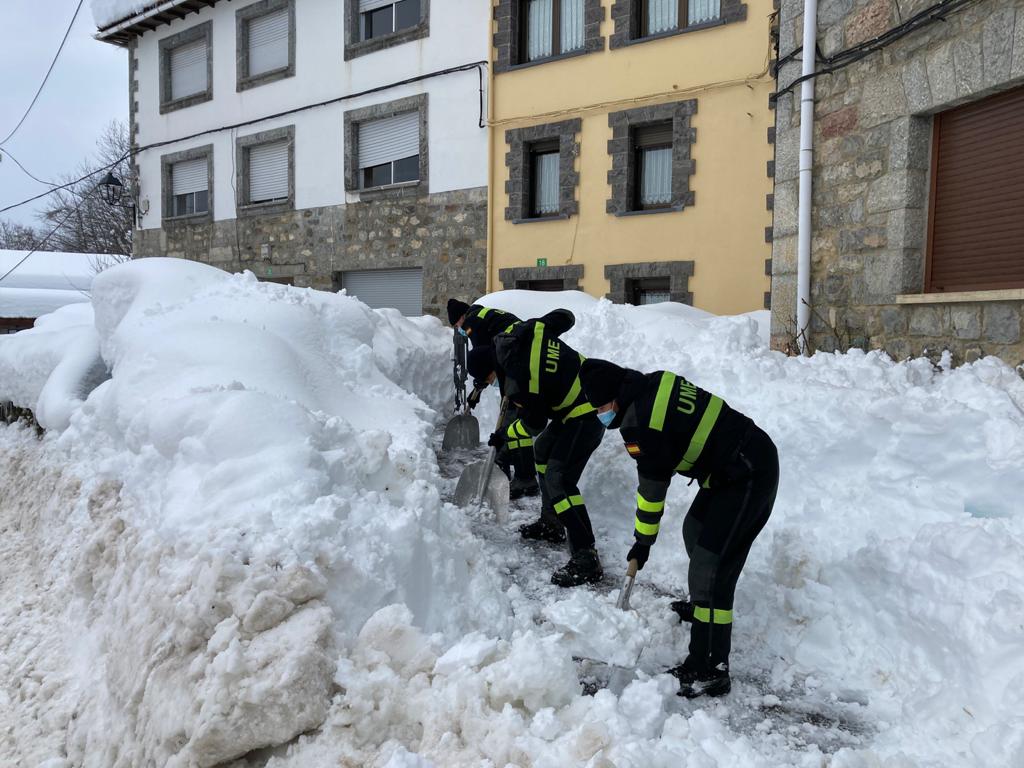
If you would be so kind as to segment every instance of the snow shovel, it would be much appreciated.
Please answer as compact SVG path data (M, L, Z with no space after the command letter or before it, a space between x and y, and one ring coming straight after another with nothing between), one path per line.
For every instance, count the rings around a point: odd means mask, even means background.
M466 392L466 381L468 376L467 361L467 339L456 332L454 338L453 375L456 393L455 415L451 418L446 426L442 443L442 450L471 449L479 446L479 424L476 418L469 413Z
M499 522L503 522L507 519L509 500L509 480L502 471L494 472L497 448L491 446L486 459L475 462L467 466L460 477L456 488L454 502L460 506L473 505L477 512L486 501L494 512ZM502 399L497 425L503 424L508 405L508 397Z
M627 571L625 579L616 602L616 608L626 611L630 610L630 605L629 601L638 569L638 561L632 558L628 563Z

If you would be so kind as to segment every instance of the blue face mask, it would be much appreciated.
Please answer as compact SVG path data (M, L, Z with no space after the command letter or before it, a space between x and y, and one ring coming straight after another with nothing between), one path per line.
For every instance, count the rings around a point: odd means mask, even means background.
M602 413L598 413L597 416L599 420L606 428L610 428L617 414L614 409L610 409Z
M459 334L464 337L467 337L468 335L462 327L455 328Z

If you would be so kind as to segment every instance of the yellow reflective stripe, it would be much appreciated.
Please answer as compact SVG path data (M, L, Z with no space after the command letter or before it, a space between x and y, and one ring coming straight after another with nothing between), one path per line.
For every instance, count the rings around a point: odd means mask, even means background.
M661 381L656 396L649 425L651 429L658 431L663 429L665 419L670 395L676 376L669 372L663 372Z
M503 333L509 333L514 328L517 323L512 323L505 329L504 329Z
M714 609L714 624L731 624L733 621L733 610ZM711 609L699 606L694 606L694 619L699 622L704 623L711 623Z
M515 422L507 427L506 433L509 438L514 438L518 436L515 427Z
M564 410L574 403L580 394L581 390L581 383L578 374L573 382L567 395L559 405L554 407L553 410L556 411Z
M660 529L660 524L658 523L653 524L644 522L637 518L635 520L635 529L638 533L649 536L657 536Z
M521 437L529 437L529 434L526 430L521 421L522 420L518 420L512 425L515 427L517 434Z
M513 441L509 441L507 445L511 449L516 449L530 447L533 445L533 440L529 438L525 438Z
M584 501L582 495L571 495L568 499L572 506L584 506Z
M677 467L677 471L687 471L692 468L699 458L722 409L724 403L719 397L712 395L682 460Z
M569 499L567 498L554 504L554 509L557 514L561 514L567 510L572 506Z
M486 316L492 309L485 307L480 309L477 313L477 318L482 318Z
M538 395L540 386L540 371L543 336L544 324L538 321L534 327L534 335L531 349L530 360L530 368L529 393Z
M589 403L585 402L572 410L562 419L563 423L583 415L596 411L596 408Z
M542 474L546 473L547 464L535 464L535 467L538 473L538 474Z
M665 505L665 501L649 501L638 492L636 496L637 507L640 511L655 513L662 512Z

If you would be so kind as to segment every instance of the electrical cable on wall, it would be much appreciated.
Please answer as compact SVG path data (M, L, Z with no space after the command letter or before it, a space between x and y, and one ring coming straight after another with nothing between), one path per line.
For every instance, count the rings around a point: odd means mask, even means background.
M42 81L26 111L18 122L11 131L4 139L0 141L0 147L11 139L20 128L25 121L35 105L52 72L57 61L66 43L72 28L83 4L84 0L79 0L74 13L57 50Z

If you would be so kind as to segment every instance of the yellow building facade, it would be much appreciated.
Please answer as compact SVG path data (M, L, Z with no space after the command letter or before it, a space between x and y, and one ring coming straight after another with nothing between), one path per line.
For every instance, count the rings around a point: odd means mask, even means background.
M766 307L770 246L774 116L768 100L775 87L771 71L772 0L494 0L490 101L490 170L488 288L579 289L620 302L643 303L672 299L722 315Z

